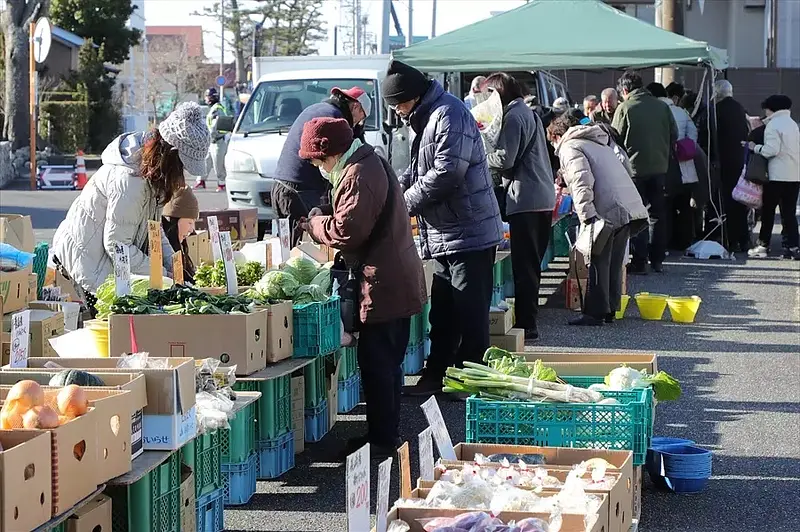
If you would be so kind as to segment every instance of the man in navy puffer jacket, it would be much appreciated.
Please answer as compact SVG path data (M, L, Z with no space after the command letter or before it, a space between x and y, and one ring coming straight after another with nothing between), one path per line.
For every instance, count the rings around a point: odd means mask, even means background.
M419 71L394 59L389 65L381 87L384 99L410 126L412 132L411 163L400 179L410 216L416 216L419 223L422 257L436 260L431 297L430 324L431 354L420 382L405 392L410 395L429 395L441 389L446 368L467 360L479 362L489 345L489 308L491 304L495 250L502 237L502 223L477 123L461 101L445 91L437 81L428 79Z

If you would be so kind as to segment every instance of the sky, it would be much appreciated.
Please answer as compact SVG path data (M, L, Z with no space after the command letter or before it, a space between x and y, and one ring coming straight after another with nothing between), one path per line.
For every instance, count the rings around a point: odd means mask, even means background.
M204 29L204 47L206 56L211 60L220 60L219 24L207 17L193 16L193 12L202 11L202 6L212 6L215 1L181 0L144 0L144 17L146 25L202 25ZM492 12L509 10L524 4L525 0L437 0L436 34L440 35L491 16ZM432 27L432 0L413 0L413 33L417 36L424 35L429 37ZM319 55L333 55L333 26L340 23L339 0L326 0L324 4L325 18L327 22L327 40L319 44ZM381 0L362 0L362 14L369 17L368 32L380 35L380 20L382 5ZM408 23L408 0L394 0L394 6L404 32ZM232 61L232 55L226 53L226 61ZM396 34L392 24L391 35Z

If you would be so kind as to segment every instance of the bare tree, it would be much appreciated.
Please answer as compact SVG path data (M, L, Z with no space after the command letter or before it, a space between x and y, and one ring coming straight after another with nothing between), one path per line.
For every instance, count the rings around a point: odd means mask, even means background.
M5 117L1 137L12 141L12 149L17 149L29 143L29 112L28 108L29 94L29 25L49 6L49 0L11 0L0 14L0 23L4 36L4 62L5 78L4 97Z
M189 95L197 96L203 89L203 76L202 57L191 55L186 38L182 35L166 36L158 36L148 37L147 85L145 95L148 106L152 106L153 114L157 120L172 111L183 99Z

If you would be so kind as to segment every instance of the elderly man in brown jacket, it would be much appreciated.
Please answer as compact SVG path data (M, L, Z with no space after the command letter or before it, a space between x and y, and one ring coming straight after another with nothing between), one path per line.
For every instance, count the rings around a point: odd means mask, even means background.
M332 202L327 213L313 210L310 218L301 222L303 228L315 241L339 249L347 265L361 280L359 340L357 356L367 405L368 436L349 441L348 452L370 442L372 457L391 456L402 441L399 434L399 413L403 378L402 365L410 332L410 317L420 313L427 297L422 264L412 239L409 215L398 180L388 163L376 153L372 147L354 138L347 120L331 118L314 118L304 125L299 154L326 172L333 188Z

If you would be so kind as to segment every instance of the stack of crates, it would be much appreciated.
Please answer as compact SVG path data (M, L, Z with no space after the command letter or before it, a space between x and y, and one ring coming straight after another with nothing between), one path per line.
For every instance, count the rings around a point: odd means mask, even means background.
M180 455L183 462L192 469L195 481L196 519L197 530L201 530L205 532L221 532L223 528L224 496L224 487L222 478L221 447L222 431L218 430L199 435L181 448Z
M422 322L422 313L411 317L411 322L409 339L403 364L404 375L416 375L422 371L424 364L424 352Z
M338 296L333 296L326 301L293 306L293 323L294 335L293 358L309 358L332 353L341 346L341 333L340 302Z
M343 347L339 351L338 399L337 412L342 414L347 413L354 409L360 401L360 395L361 379L359 369L357 363L357 347Z
M430 299L424 304L421 317L423 338L423 357L426 361L430 355L430 331L431 329L429 316L431 307Z
M503 263L508 259L504 259L499 261L495 261L493 269L493 286L491 306L497 306L504 300L505 294L504 267Z
M511 298L515 297L515 290L514 286L512 262L510 256L502 261L503 277L503 282L504 288L503 292L505 298Z
M231 506L246 504L255 492L256 488L257 459L256 452L256 410L258 402L251 404L239 411L229 423L230 429L221 431L221 451L222 473L224 489L224 505ZM235 391L258 391L259 381L237 381L234 386Z
M313 443L321 440L329 430L330 413L328 408L325 365L326 357L318 357L304 368L305 402L304 424L305 436L305 442Z
M255 458L248 457L248 463L254 465L256 472L255 477L260 480L272 479L281 475L294 467L294 442L292 429L291 408L291 376L287 374L270 380L256 381L262 395L257 404L256 421L255 425L256 429Z
M112 500L112 530L116 532L137 532L144 531L181 532L181 494L180 490L181 474L181 456L179 452L173 452L168 459L135 483L128 486L108 486L106 493Z

